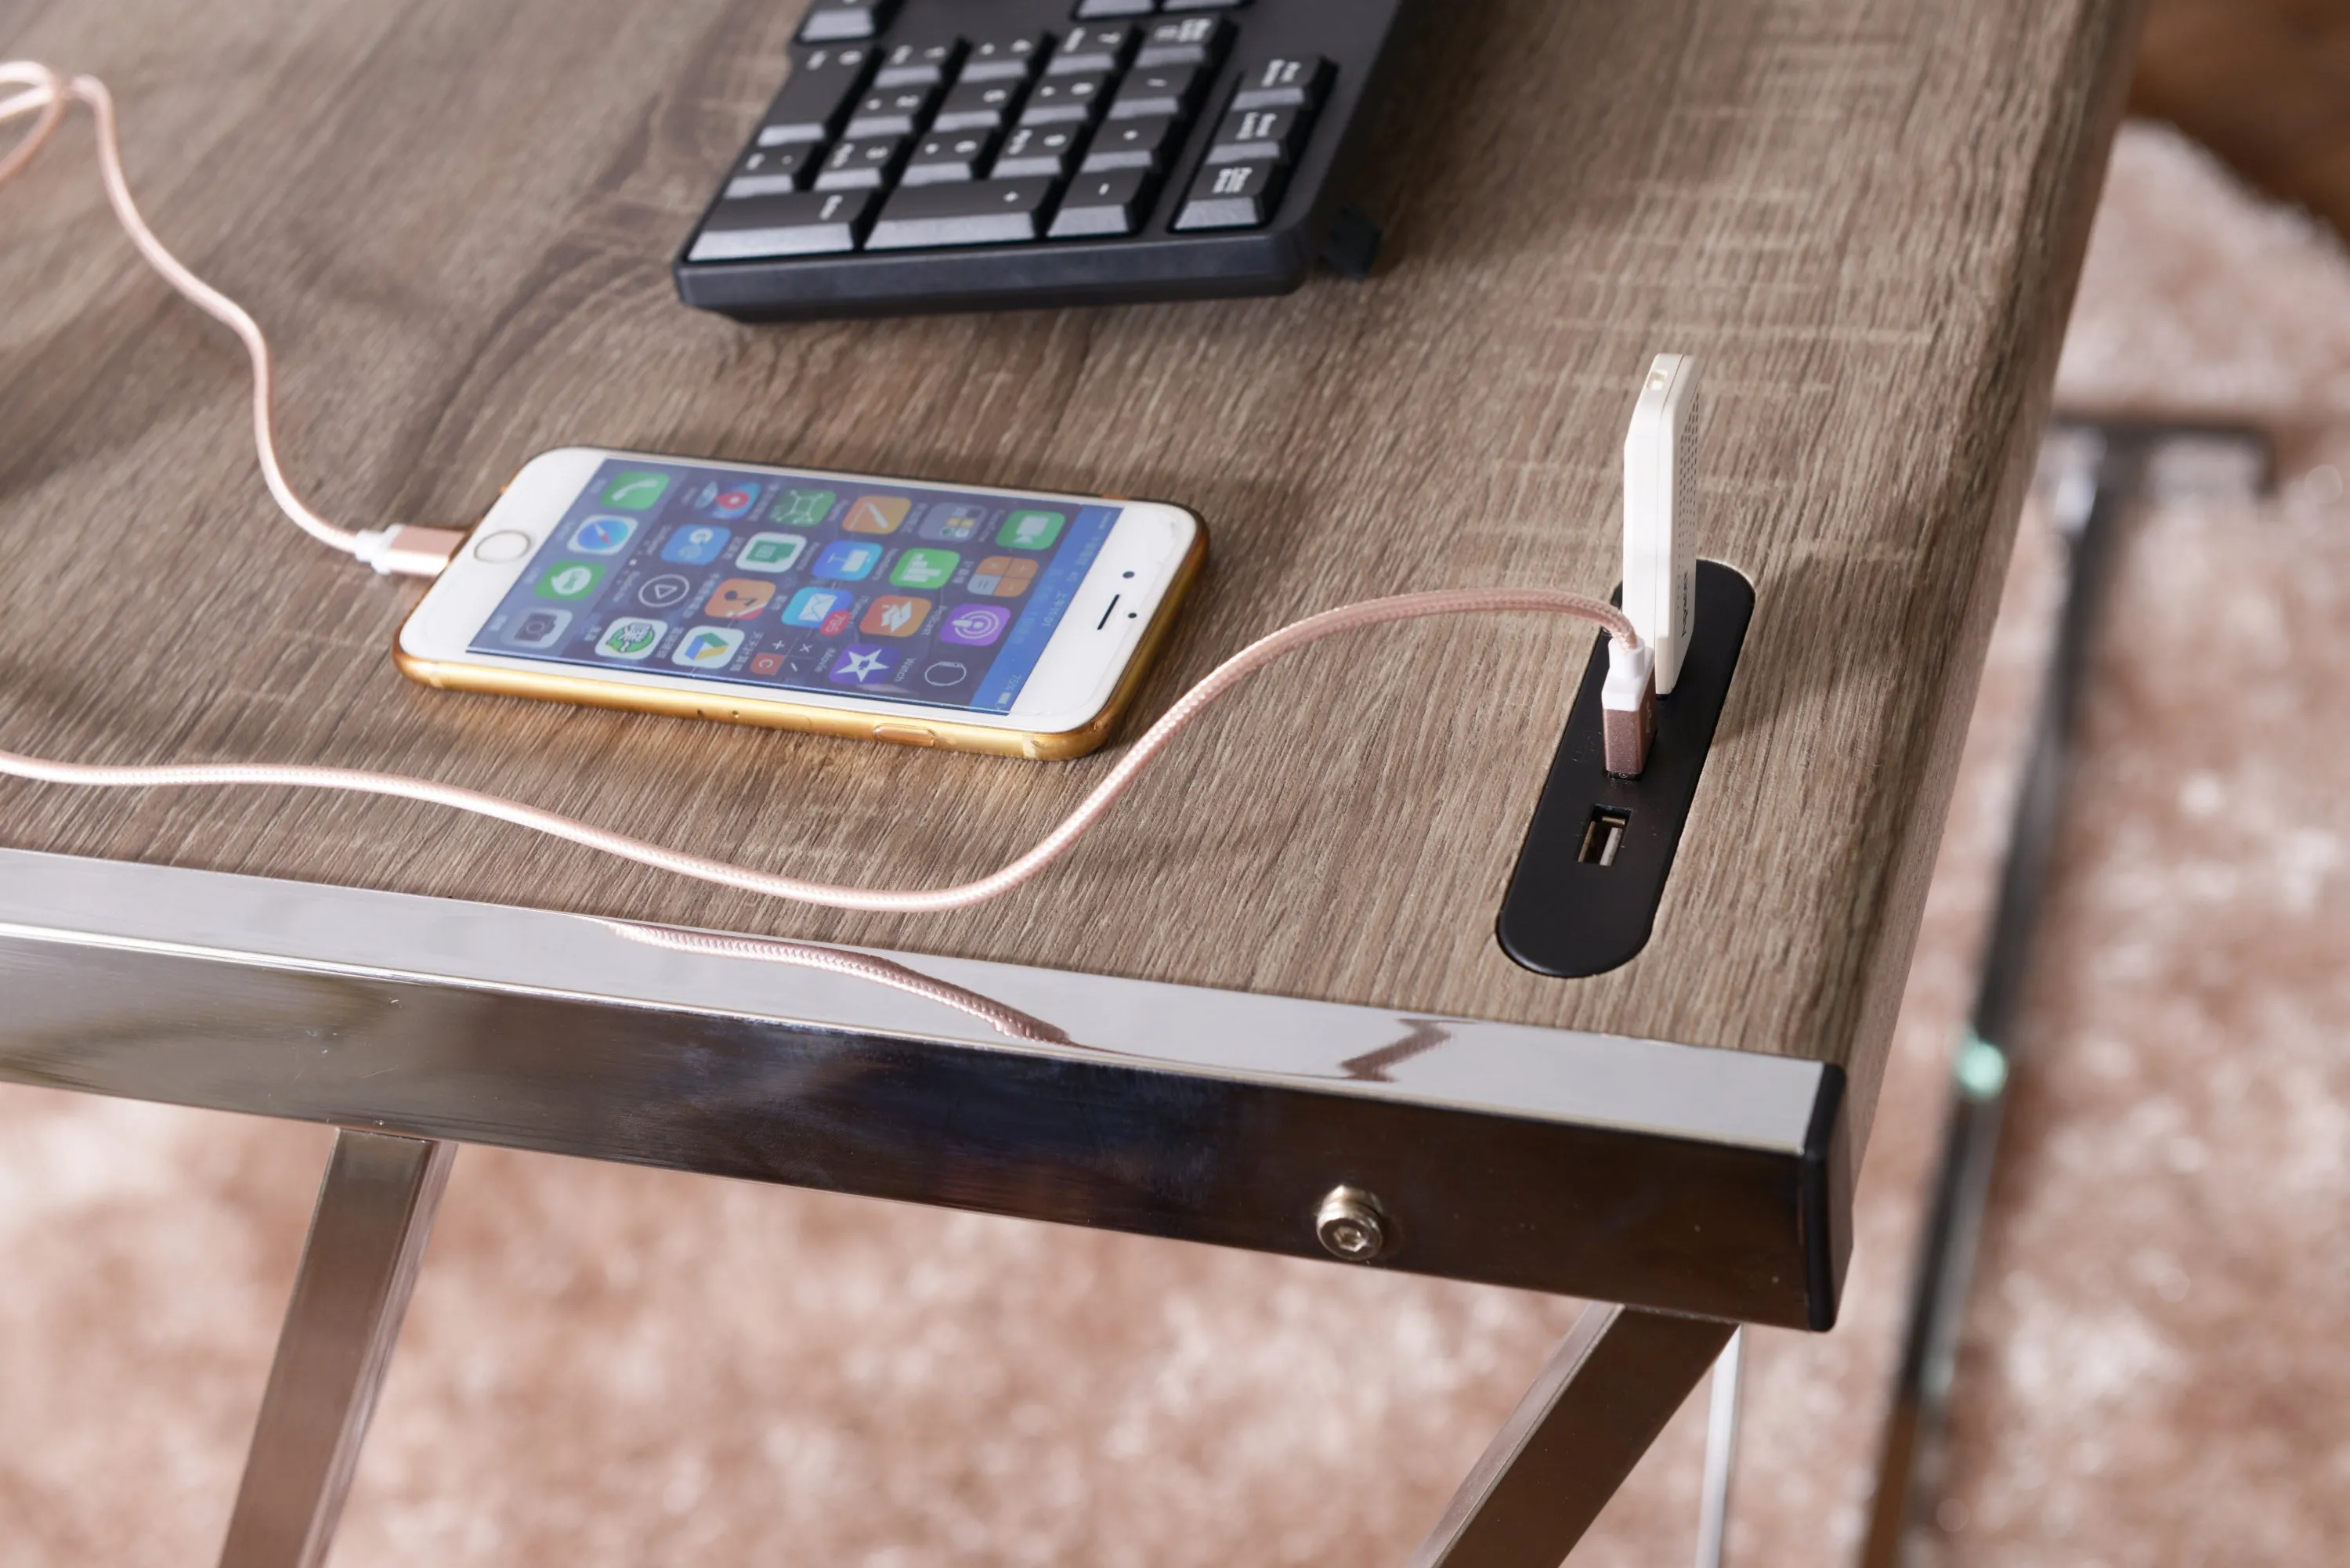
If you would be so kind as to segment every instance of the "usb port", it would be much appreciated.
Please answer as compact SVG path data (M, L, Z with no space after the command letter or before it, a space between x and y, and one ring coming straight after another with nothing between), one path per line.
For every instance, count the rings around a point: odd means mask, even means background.
M1594 808L1582 840L1578 858L1580 863L1608 867L1613 865L1620 848L1629 815L1627 811L1603 806Z

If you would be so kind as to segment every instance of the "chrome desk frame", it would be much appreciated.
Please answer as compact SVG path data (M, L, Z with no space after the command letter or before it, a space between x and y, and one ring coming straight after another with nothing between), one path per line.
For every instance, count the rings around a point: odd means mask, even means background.
M1480 1568L1553 1568L1742 1322L1824 1329L1832 1324L1848 1249L1851 1168L1840 1072L1812 1061L901 953L882 956L1051 1024L1068 1043L1014 1041L963 1012L860 979L639 944L597 919L529 909L0 849L0 1080L332 1124L339 1127L223 1561L240 1568L291 1568L322 1562L456 1142L477 1142L796 1185L1326 1259L1315 1216L1338 1188L1370 1195L1384 1225L1370 1265L1603 1301L1579 1322L1414 1561Z

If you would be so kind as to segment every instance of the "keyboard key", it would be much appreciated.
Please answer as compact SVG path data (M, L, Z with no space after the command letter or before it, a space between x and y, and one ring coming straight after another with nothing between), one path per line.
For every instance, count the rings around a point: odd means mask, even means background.
M1206 160L1211 165L1261 161L1289 162L1294 157L1305 123L1301 111L1291 109L1232 109L1219 125Z
M1221 16L1201 16L1155 24L1147 30L1135 63L1138 67L1176 66L1213 67L1228 47L1233 31L1232 23Z
M1177 67L1136 69L1122 81L1107 112L1110 119L1159 116L1187 117L1202 78L1202 72L1194 67Z
M1156 0L1079 0L1073 14L1077 20L1126 17L1148 15L1156 10Z
M824 44L871 39L886 29L898 7L899 0L813 0L797 36L803 44Z
M918 86L875 90L859 100L845 130L852 138L912 134L918 128L935 97L934 89Z
M1271 220L1282 167L1271 160L1206 166L1198 174L1172 226L1180 231L1260 227Z
M867 244L868 251L1026 242L1041 237L1044 213L1056 183L1049 179L1021 179L902 187L890 197Z
M964 46L959 37L926 44L904 43L888 49L872 84L877 88L918 86L935 87L943 85L959 61Z
M1137 29L1130 26L1078 26L1065 36L1046 68L1049 75L1063 75L1082 72L1114 72L1121 67L1136 38Z
M1180 143L1177 121L1170 117L1159 116L1108 121L1097 131L1089 145L1080 169L1080 174L1097 174L1120 170L1160 171Z
M859 47L815 49L797 64L768 110L756 139L760 147L825 141L837 133L873 61L874 50Z
M1178 12L1235 9L1247 4L1247 0L1164 0L1161 9L1169 13Z
M1310 111L1319 107L1335 72L1329 62L1321 56L1284 56L1264 59L1247 67L1241 75L1241 86L1230 104L1232 109L1296 108Z
M1040 33L973 42L960 78L962 81L989 80L1026 80L1046 50L1046 36Z
M992 172L995 179L1038 177L1058 180L1066 176L1074 167L1076 147L1083 132L1078 126L1017 127L1010 133Z
M1024 126L1089 122L1107 92L1109 81L1108 74L1098 72L1045 78L1034 88L1020 114L1019 123Z
M899 178L903 185L951 182L976 180L994 141L996 133L991 129L937 133L921 140Z
M816 161L816 148L806 143L762 149L754 148L741 160L723 192L723 199L735 200L801 190Z
M689 254L689 261L701 262L853 252L879 199L870 192L808 192L723 202L712 213Z
M859 140L846 140L836 146L813 182L817 191L877 189L886 185L909 140L902 135Z
M962 81L947 93L931 125L939 130L992 130L1002 128L1023 88L1019 81Z
M1107 173L1080 175L1062 202L1048 233L1055 239L1124 236L1137 232L1147 213L1149 192L1157 177L1148 169L1126 169Z

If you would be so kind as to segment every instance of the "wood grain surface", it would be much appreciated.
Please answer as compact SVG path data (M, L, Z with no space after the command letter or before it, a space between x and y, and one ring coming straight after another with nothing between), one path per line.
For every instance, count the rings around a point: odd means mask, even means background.
M0 0L0 50L104 76L123 103L130 174L166 242L259 316L281 348L287 463L320 509L350 524L469 524L530 454L566 442L1180 500L1211 522L1211 565L1139 709L1145 721L1224 654L1302 613L1409 587L1614 583L1619 447L1638 375L1658 349L1702 355L1709 382L1703 548L1759 585L1754 628L1651 945L1617 973L1566 982L1517 970L1492 939L1496 909L1590 641L1581 626L1494 619L1376 631L1264 675L1177 749L1066 865L995 905L947 917L858 918L760 902L417 806L271 791L100 795L0 784L0 839L15 845L1649 1036L1844 1061L1866 1123L2137 21L2130 0L1454 0L1426 7L1357 185L1389 244L1367 284L1324 276L1285 299L748 329L681 306L666 264L782 73L795 7L763 0ZM0 744L83 760L274 759L406 770L501 792L695 849L831 878L928 885L983 873L1034 841L1107 766L997 761L423 691L392 670L389 640L415 594L310 545L274 513L255 472L235 345L143 270L104 213L83 120L0 206Z

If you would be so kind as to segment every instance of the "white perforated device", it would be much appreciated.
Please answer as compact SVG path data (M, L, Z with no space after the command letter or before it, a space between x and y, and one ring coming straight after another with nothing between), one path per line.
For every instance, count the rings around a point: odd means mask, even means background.
M1694 625L1698 424L1700 415L1698 360L1690 355L1657 354L1642 385L1624 448L1625 505L1623 606L1644 644L1654 649L1654 690L1661 696L1673 691Z

